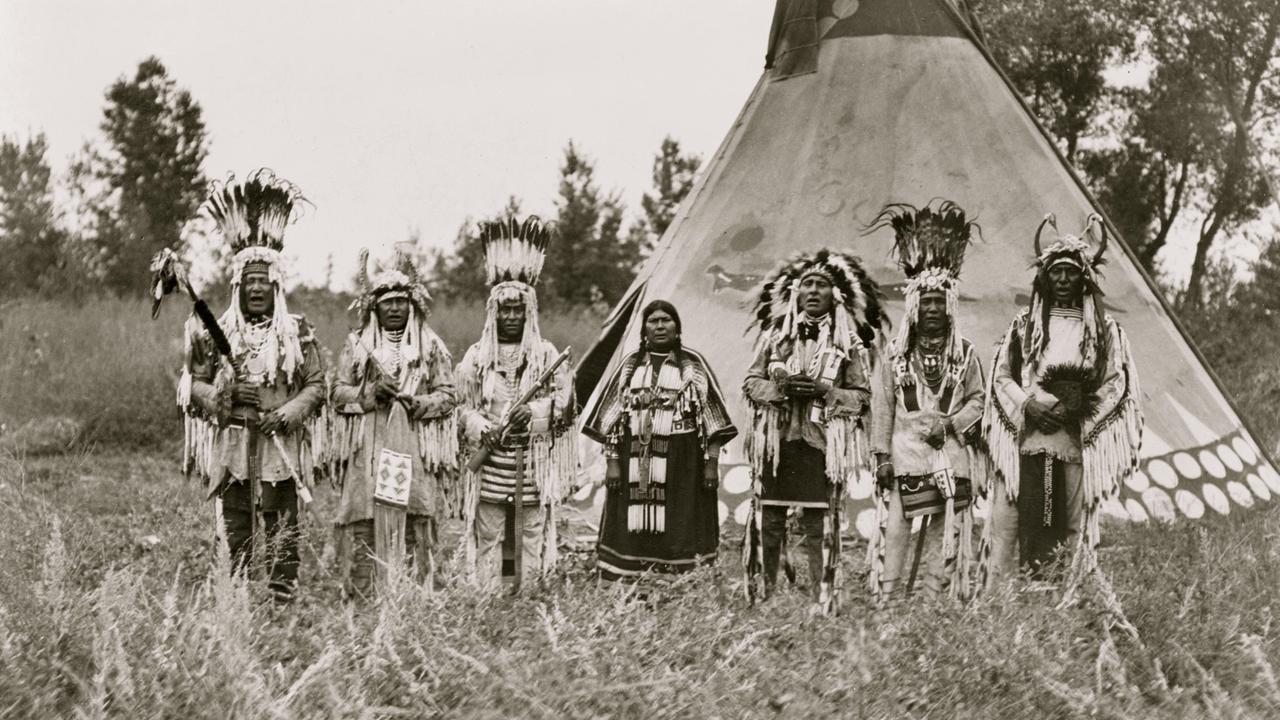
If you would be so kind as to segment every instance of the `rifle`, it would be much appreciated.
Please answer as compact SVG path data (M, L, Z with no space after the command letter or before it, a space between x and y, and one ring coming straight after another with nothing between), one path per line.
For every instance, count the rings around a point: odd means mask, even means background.
M509 429L510 413L511 409L527 404L553 377L555 372L568 358L572 347L566 347L549 367L541 374L537 380L528 390L509 406L498 424L501 430L499 437L505 437ZM493 450L483 443L470 457L467 464L467 469L473 473L479 472Z

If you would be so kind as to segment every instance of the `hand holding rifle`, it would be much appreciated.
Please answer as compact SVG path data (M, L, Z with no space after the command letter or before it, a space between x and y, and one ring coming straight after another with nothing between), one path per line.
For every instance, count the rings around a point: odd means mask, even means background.
M542 388L554 378L555 371L568 359L571 349L567 346L528 390L514 402L498 423L483 434L481 440L481 447L472 455L467 464L468 469L472 472L478 472L495 446L509 436L512 431L526 429L531 418L531 411L528 405ZM513 421L517 417L524 417L523 428L516 426Z

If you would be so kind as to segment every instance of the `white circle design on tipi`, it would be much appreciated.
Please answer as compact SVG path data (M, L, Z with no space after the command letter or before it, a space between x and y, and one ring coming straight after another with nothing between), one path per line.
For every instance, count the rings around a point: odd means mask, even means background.
M1221 461L1233 472L1238 473L1244 470L1244 464L1241 459L1231 447L1224 443L1218 446L1217 450L1217 454Z
M1191 519L1198 519L1203 516L1205 509L1204 503L1193 493L1185 489L1180 489L1176 491L1174 498L1176 504L1181 513Z
M734 520L737 524L747 526L751 513L751 500L747 499L740 503L733 513Z
M876 513L875 509L863 509L857 513L855 520L855 526L859 535L865 538L870 538L874 533L878 532L878 526Z
M1131 519L1137 522L1144 522L1148 520L1148 515L1144 507L1136 499L1130 498L1125 501L1125 506Z
M1264 463L1258 467L1258 474L1274 494L1280 495L1280 474L1277 474L1274 468L1269 465Z
M1230 504L1226 496L1219 487L1210 483L1206 483L1203 487L1202 492L1205 500L1208 505L1217 512L1224 515L1230 513Z
M736 495L742 494L748 492L751 488L751 480L750 469L745 465L734 467L726 472L722 481L722 484L726 492Z
M1202 474L1202 470L1193 457L1188 452L1179 452L1173 456L1172 460L1177 470L1180 474L1188 479L1198 479ZM1160 483L1166 487L1173 487L1173 485L1166 485Z
M1250 488L1258 498L1264 501L1268 500L1271 495L1271 491L1258 475L1254 473L1249 473L1246 478L1246 482Z
M1250 443L1243 437L1238 437L1233 440L1232 444L1236 452L1246 463L1251 465L1257 462L1258 458L1256 451Z
M1168 463L1162 460L1153 460L1148 465L1146 471L1148 475L1156 484L1169 489L1176 487L1178 482L1178 475Z
M1150 487L1150 479L1144 471L1138 470L1125 478L1125 483L1132 491L1140 493Z
M1199 458L1200 462L1204 467L1213 477L1221 479L1226 477L1227 473L1226 469L1223 464L1219 459L1212 451L1206 449L1199 452Z
M1162 489L1152 487L1142 494L1143 502L1149 510L1151 516L1163 521L1173 521L1176 516L1175 508L1168 494Z
M722 527L729 516L729 509L725 502L719 500L717 504L718 514L718 522Z
M1254 501L1253 496L1247 488L1239 482L1233 481L1229 481L1226 486L1228 494L1235 503L1246 508L1252 508Z
M848 492L850 497L855 500L865 500L871 497L875 481L873 476L867 471L863 470L859 470L857 475L848 487Z
M851 16L859 9L859 0L834 0L832 8L833 14L838 18L843 19Z

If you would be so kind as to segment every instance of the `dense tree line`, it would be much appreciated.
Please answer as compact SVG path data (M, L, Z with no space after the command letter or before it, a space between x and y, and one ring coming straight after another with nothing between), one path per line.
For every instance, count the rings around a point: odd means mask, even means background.
M1179 296L1184 306L1198 306L1206 300L1205 281L1214 249L1225 236L1238 234L1277 198L1269 187L1268 166L1276 149L1263 143L1275 135L1280 107L1280 70L1277 66L1277 34L1280 29L1280 0L979 0L969 3L982 26L988 47L1041 120L1058 139L1065 155L1082 171L1121 232L1149 269L1158 273L1157 259L1179 220L1195 228L1195 249L1187 287ZM1140 82L1117 86L1106 81L1108 73L1132 76Z

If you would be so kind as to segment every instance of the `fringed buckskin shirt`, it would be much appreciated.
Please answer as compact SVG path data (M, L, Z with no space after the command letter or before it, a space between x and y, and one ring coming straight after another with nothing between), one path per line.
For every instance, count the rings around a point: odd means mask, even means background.
M217 419L209 482L211 491L228 477L241 482L249 477L249 434L243 425L247 421L256 421L263 415L277 409L286 418L291 429L280 434L284 448L292 457L283 457L276 443L265 437L260 439L258 446L262 482L275 483L293 478L300 481L309 478L313 467L305 424L325 402L324 367L312 328L301 315L292 315L298 325L298 336L304 359L289 378L284 372L277 372L275 383L261 382L259 407L231 406L227 384L218 378L224 359L220 357L207 334L202 331L193 343L191 366L191 398L207 417ZM237 360L244 368L253 365L251 353L243 348L236 348ZM308 477L295 478L295 471ZM222 373L229 376L229 370L223 368Z
M934 461L937 451L926 442L925 436L938 420L949 417L955 433L947 432L943 448L951 469L959 477L972 478L965 436L982 420L985 378L973 347L967 340L961 340L962 358L949 364L936 390L928 387L914 352L902 353L895 342L875 371L876 379L872 394L871 418L872 428L871 441L873 453L890 455L896 476L926 476L936 469Z

